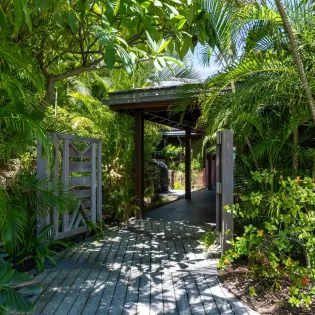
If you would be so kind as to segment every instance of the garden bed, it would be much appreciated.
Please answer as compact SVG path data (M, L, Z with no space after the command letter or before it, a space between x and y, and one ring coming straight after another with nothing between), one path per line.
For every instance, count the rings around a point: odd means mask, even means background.
M307 315L310 314L315 314L315 303L308 308L302 307L300 308L292 307L288 304L286 293L289 289L284 287L282 293L280 290L276 291L263 285L257 284L248 274L248 267L247 263L243 261L239 261L227 267L224 271L220 270L218 272L219 279L223 286L238 298L243 303L260 314L292 315L303 314ZM250 296L249 292L251 287L255 287L257 296L256 297Z

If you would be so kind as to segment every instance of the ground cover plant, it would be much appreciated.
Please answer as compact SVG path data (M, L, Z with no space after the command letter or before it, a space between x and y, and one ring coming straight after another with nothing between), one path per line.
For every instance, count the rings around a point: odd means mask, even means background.
M34 304L26 298L40 293L41 289L33 279L33 277L26 272L18 272L12 268L12 264L5 261L4 258L7 256L0 247L0 313L2 314L23 313L27 313L34 309Z
M276 172L270 173L253 172L253 178L265 188L240 196L241 204L235 204L231 207L226 206L224 210L233 212L236 220L240 220L244 229L243 235L239 236L231 243L232 247L220 260L220 267L224 268L239 257L247 257L249 262L249 271L257 281L278 290L288 287L287 296L289 303L295 306L309 306L315 293L314 278L315 247L314 237L315 205L315 184L312 178L307 177L285 178ZM250 290L251 295L256 295L255 289L253 286Z

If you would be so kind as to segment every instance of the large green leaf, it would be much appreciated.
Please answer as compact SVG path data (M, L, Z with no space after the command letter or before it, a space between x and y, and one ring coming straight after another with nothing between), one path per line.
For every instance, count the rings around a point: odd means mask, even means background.
M163 52L167 47L170 42L170 40L167 40L167 41L163 39L159 41L158 44L159 47L157 53L159 54Z
M4 277L8 269L9 265L8 263L0 263L0 280Z
M17 291L19 294L26 295L37 295L41 293L42 291L41 287L40 287L36 285L31 285L33 286L27 286L22 288Z
M193 22L194 18L194 14L195 10L193 6L192 5L189 9L187 17L187 22L189 26L191 26Z
M156 28L152 25L152 19L150 17L144 16L142 19L143 24L146 30L151 38L155 38L157 33L157 32Z
M8 32L9 28L8 22L4 12L1 5L0 6L0 33L1 35L5 35Z
M163 4L173 13L173 14L177 16L178 14L179 16L179 13L177 9L172 5L170 5L166 3Z
M23 296L13 289L9 288L10 289L4 289L0 291L0 295L4 301L4 307L5 307L12 312L21 312L25 313L26 312L30 312L34 307L33 303L25 298Z
M23 20L22 9L22 0L13 0L14 12L14 31L17 32L20 28L22 25Z
M75 13L73 11L69 11L71 12L68 12L68 23L72 32L75 33L76 33L77 28L76 19L77 21Z
M182 19L178 22L177 30L178 29L179 30L183 28L187 20L184 18Z
M31 18L29 12L29 10L26 3L23 3L23 10L26 23L30 31L32 31L32 23Z
M131 57L127 51L122 47L118 45L115 45L117 52L118 55L122 63L124 68L129 75L131 76L133 73L134 69L134 65Z
M5 284L9 282L10 282L11 278L12 280L12 276L13 276L15 271L12 269L8 269L2 278L0 278L0 286L1 284Z
M18 272L16 271L11 278L8 284L12 286L25 282L32 280L33 277L26 272Z
M189 37L185 37L181 45L180 50L180 56L182 60L187 54L189 50L191 43L191 38Z

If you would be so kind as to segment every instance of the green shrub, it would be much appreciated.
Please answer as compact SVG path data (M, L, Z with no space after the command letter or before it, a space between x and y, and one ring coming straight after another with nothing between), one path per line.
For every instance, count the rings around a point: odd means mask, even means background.
M67 209L70 213L76 203L76 199L67 190L63 183L58 180L52 180L48 177L37 179L35 175L24 170L19 172L13 177L7 180L6 186L0 186L0 240L6 253L15 261L17 260L21 263L33 256L39 270L43 270L45 261L45 258L50 259L54 254L52 251L54 247L62 245L47 237L47 233L51 228L51 226L46 227L41 234L37 236L37 215L45 217L53 208L59 210L60 214Z
M37 282L33 281L33 277L26 272L19 272L11 268L13 266L2 258L6 257L6 256L0 247L0 314L24 313L30 312L34 307L34 305L27 297L41 293L41 288L37 286Z
M183 147L179 146L175 146L171 144L168 144L168 145L164 147L160 153L161 158L165 161L165 163L168 167L170 169L174 171L178 171L182 169L183 164L180 160L180 154L183 153L184 149Z
M184 190L185 188L185 186L178 181L177 180L174 184L174 189L177 190Z
M45 270L45 265L47 259L53 266L56 266L56 262L55 257L60 255L56 250L56 248L65 248L69 246L65 242L54 240L53 236L48 236L49 231L53 228L52 224L48 225L37 235L37 231L38 221L36 216L33 216L26 231L25 235L28 236L23 239L21 248L18 254L19 264L21 264L25 261L30 259L34 259L39 273Z
M205 247L207 251L212 245L214 245L218 237L218 233L214 230L210 230L207 232L201 237L200 241Z
M220 267L224 268L236 259L242 256L247 256L249 263L250 273L258 280L279 289L289 284L288 299L291 304L297 306L311 304L311 296L315 294L315 272L314 268L315 260L315 184L312 178L306 177L302 179L298 177L294 179L289 178L285 179L274 171L270 174L256 172L252 174L255 180L262 184L260 191L255 191L246 196L241 196L241 204L236 204L231 207L225 206L225 210L233 212L234 216L247 222L243 235L232 241L232 248L220 259Z

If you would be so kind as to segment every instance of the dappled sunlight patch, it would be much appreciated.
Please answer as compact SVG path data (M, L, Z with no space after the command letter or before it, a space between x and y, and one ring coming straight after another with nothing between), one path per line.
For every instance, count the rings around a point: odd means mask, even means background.
M70 275L74 270L69 271L64 281L60 276L58 282L51 276L47 282L49 295L60 294L58 305L54 305L56 298L49 298L47 302L53 310L72 307L68 304L76 300L73 310L84 310L82 314L90 315L88 309L101 314L111 309L123 309L126 314L159 314L163 312L170 313L177 311L183 315L189 308L197 314L217 314L219 308L227 312L232 309L223 297L216 296L212 288L217 285L216 281L211 280L216 274L216 265L206 258L196 236L196 232L206 230L198 227L193 228L185 223L160 223L156 227L154 221L150 221L146 226L137 225L137 230L126 229L118 231L102 244L96 241L84 242L76 247L73 256L77 261L72 263L73 267L82 265L92 269L78 269L76 274Z

